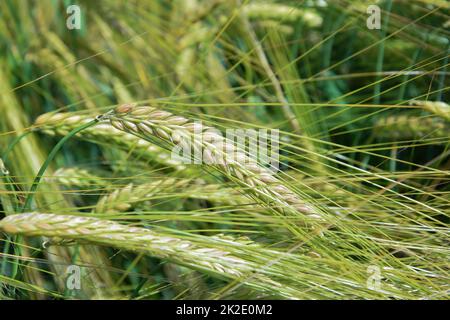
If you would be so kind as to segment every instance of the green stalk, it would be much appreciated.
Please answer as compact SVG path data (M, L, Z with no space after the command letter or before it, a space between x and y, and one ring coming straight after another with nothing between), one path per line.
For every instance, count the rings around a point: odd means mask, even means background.
M379 47L376 66L376 83L374 87L374 95L373 104L378 105L380 102L380 96L381 84L380 80L381 78L380 73L382 72L384 59L385 41L382 41L379 46ZM388 0L390 1L387 1L386 16L385 21L382 28L381 36L382 40L386 35L387 30L386 29L389 23L389 16L391 11L392 5L392 0Z
M10 250L11 242L17 242L17 236L9 237L11 236L6 236L3 252L4 255L2 261L0 269L0 275L6 275L7 258L7 254ZM32 132L30 131L26 131L20 135L15 138L8 146L6 150L2 156L2 161L5 163L7 160L9 154L20 141L29 134ZM16 190L13 188L14 182L11 178L8 171L4 167L0 168L0 174L5 178L3 178L6 190L9 191L13 195ZM5 198L1 199L2 204L6 213L7 211L11 212L15 212L17 208L17 200L7 199L11 196L5 195ZM14 279L16 277L18 270L18 259L17 257L21 256L20 247L15 246L14 249L16 257L12 265L11 277Z
M9 154L13 149L21 140L32 132L31 130L29 131L27 131L16 137L8 146L8 147L2 156L3 161L6 163Z
M57 143L57 145L53 148L43 164L34 180L32 185L26 198L25 203L21 211L22 213L27 211L31 209L31 204L34 198L34 195L38 187L43 175L53 159L64 144L67 141L72 137L81 131L92 126L96 124L100 121L101 117L94 118L94 120L76 128L71 131Z
M450 52L450 41L447 42L446 51L446 56L443 62L443 65L442 72L439 77L438 84L438 88L436 97L436 101L443 101L442 98L445 80L445 77L447 68L448 60Z
M409 75L407 74L403 76L402 81L401 87L399 89L398 101L401 102L404 100L407 86L408 84ZM410 67L411 70L413 70L423 50L423 47L419 47L415 52L413 56L412 61ZM425 45L428 40L428 33L424 38L424 43Z

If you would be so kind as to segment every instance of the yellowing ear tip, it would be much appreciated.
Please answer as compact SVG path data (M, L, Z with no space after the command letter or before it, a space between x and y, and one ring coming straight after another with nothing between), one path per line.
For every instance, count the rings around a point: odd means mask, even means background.
M46 113L41 115L36 119L34 124L37 125L41 125L48 121L49 117L50 117L50 113Z
M127 104L123 104L115 108L115 112L118 113L127 113L131 111L136 105L137 104L128 103Z

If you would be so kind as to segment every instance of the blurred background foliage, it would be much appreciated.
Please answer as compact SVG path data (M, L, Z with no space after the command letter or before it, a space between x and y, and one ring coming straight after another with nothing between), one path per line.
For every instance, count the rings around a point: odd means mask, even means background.
M173 178L202 179L197 189L168 186L132 208L103 217L129 223L137 220L149 227L162 227L208 237L219 233L258 242L258 246L286 251L299 242L306 243L294 253L300 257L278 265L298 290L298 298L314 299L319 298L448 298L449 282L449 152L448 83L450 2L438 0L416 0L374 1L381 9L381 30L369 30L366 25L368 1L289 1L223 0L129 1L3 0L0 4L0 145L3 159L10 146L14 146L4 161L8 172L0 188L1 216L17 213L30 184L51 149L61 137L44 134L33 122L45 112L73 112L80 115L97 115L123 103L135 102L160 106L220 128L279 128L281 135L281 177L286 184L328 210L351 215L351 220L330 225L320 236L306 232L296 240L277 219L267 219L262 208L238 195L247 191L212 178L195 165L177 169L156 159L139 158L109 142L95 143L75 138L68 142L49 169L36 197L36 211L101 216L94 209L99 198L131 182L137 184ZM201 272L141 254L84 244L42 246L42 239L0 235L0 297L5 299L82 298L150 299L279 298L284 296L243 287ZM82 290L69 290L64 286L67 265L82 265ZM384 291L369 290L366 286L368 265L380 266ZM81 30L68 30L66 8L74 3L81 7ZM200 197L210 188L231 187L216 201ZM441 113L414 101L444 102ZM31 130L30 134L14 145L14 139Z

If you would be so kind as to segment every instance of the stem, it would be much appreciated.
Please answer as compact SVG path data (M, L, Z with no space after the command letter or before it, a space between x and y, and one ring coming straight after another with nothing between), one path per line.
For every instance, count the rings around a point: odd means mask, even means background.
M2 156L2 158L6 165L8 155L17 144L25 137L33 131L27 131L23 133L15 138L8 146L6 150Z
M438 83L438 88L437 92L436 101L443 101L442 98L444 85L445 81L445 77L448 61L450 50L450 41L448 41L447 44L446 52L446 56L443 62L443 65L442 72L439 78Z
M0 275L6 275L6 269L8 261L8 253L10 249L12 242L18 242L18 236L6 236L3 251L4 256L3 257L0 269ZM5 151L2 156L2 161L6 164L9 154L20 141L33 131L27 131L16 137L11 143L10 143ZM14 186L14 182L11 178L8 171L3 167L1 169L0 175L4 177L4 182L6 190L12 193L11 198L14 198L15 192ZM11 278L15 278L18 272L19 265L18 264L18 257L22 255L20 251L20 247L14 246L14 251L15 255L16 255L11 263L12 266L10 274ZM6 215L8 215L7 211L11 212L15 212L18 206L17 202L17 198L13 199L15 200L7 199L10 206L7 210L6 208L7 204L5 203L5 199L1 199ZM6 193L5 197L9 197Z
M381 77L380 75L383 69L384 56L385 46L385 40L380 43L377 59L376 66L376 82L374 87L373 104L376 105L380 103L381 85ZM392 0L388 0L386 7L386 17L384 23L382 27L381 36L382 39L386 37L387 29L389 22L390 14L392 7Z
M76 128L71 131L57 143L57 144L51 151L44 163L41 167L37 175L34 180L29 192L26 198L25 203L21 211L22 213L30 209L32 201L33 201L35 193L38 187L42 177L49 165L66 141L81 131L92 126L96 124L100 121L100 117L98 117L93 120L83 125Z

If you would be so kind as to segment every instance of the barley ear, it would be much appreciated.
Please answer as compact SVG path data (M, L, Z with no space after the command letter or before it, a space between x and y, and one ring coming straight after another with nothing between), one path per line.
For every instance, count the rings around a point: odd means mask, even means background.
M254 159L248 155L245 151L241 150L221 135L213 127L203 127L201 141L195 134L195 123L187 118L149 106L117 108L115 114L110 119L112 126L119 130L141 137L150 142L156 138L174 146L181 138L173 134L178 130L183 130L185 136L191 137L197 146L212 148L219 156L221 164L210 167L231 176L235 182L249 189L251 197L259 199L267 205L280 213L285 214L290 211L301 212L313 218L320 218L320 210L301 198L286 186L268 169L258 165ZM230 157L224 150L235 150L235 157Z

